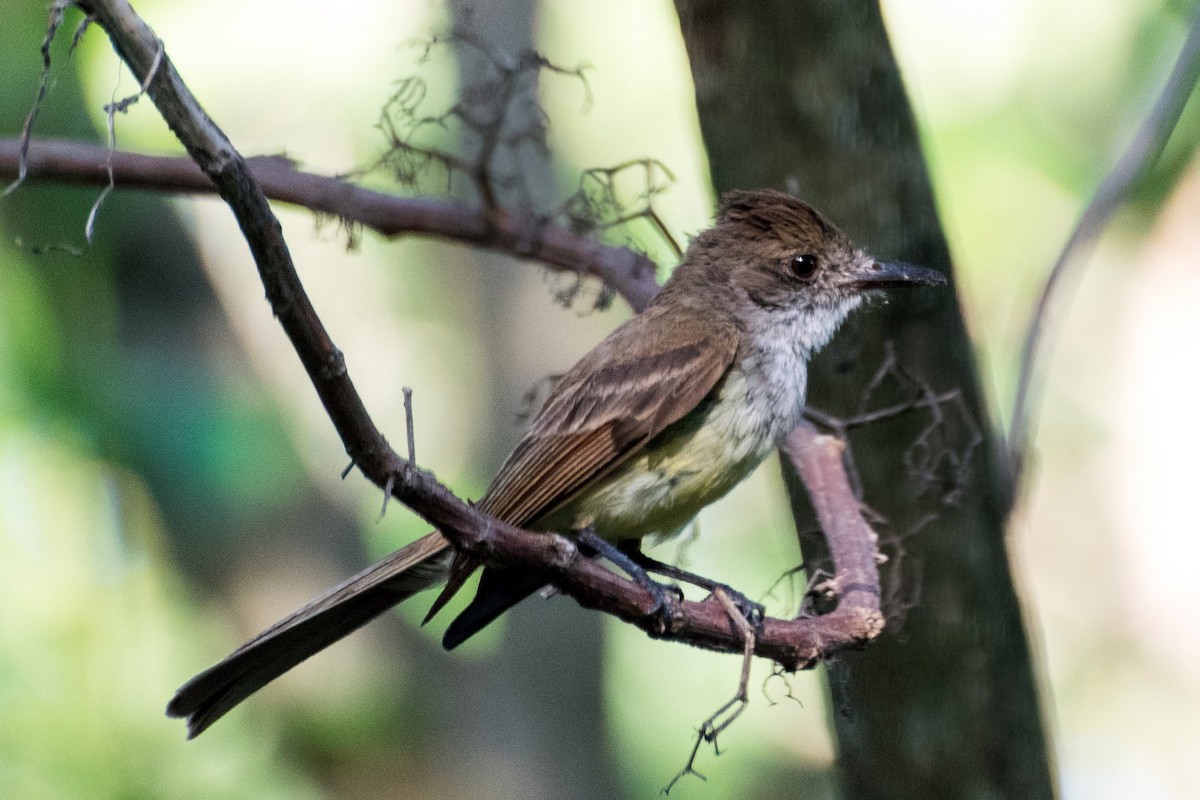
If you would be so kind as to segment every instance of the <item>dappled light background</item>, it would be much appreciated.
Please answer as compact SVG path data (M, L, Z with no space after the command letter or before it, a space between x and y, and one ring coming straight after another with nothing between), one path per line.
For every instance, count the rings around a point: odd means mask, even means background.
M395 503L380 520L381 494L355 473L340 480L345 454L269 308L231 214L217 200L114 193L100 210L94 247L81 234L95 190L26 186L0 201L0 790L12 797L645 797L655 794L685 762L697 725L734 692L739 659L651 641L632 628L579 611L571 600L532 601L450 656L438 645L444 619L420 629L420 600L311 660L193 742L161 712L174 687L322 589L427 529ZM1051 321L1053 350L1027 486L1010 530L1011 553L1041 662L1046 710L1066 798L1200 797L1193 756L1200 746L1200 635L1185 613L1199 603L1197 523L1189 503L1200 433L1192 407L1200 391L1200 272L1200 167L1192 157L1200 116L1191 106L1162 163L1106 233ZM1147 0L1115 3L886 1L886 17L919 120L969 319L996 413L1007 418L1022 328L1037 287L1091 192L1125 145L1177 55L1190 3ZM417 459L461 495L476 499L521 431L522 395L571 363L629 314L622 302L595 312L596 287L584 283L567 307L555 299L574 284L529 264L429 241L351 236L334 222L278 208L297 266L374 417L394 443L405 439L401 387L413 386ZM398 79L419 73L430 85L430 111L451 102L462 73L451 48L435 48L424 63L417 42L449 27L453 9L425 0L326 3L145 0L137 5L206 109L246 155L285 153L317 173L349 173L375 161L385 145L376 122ZM554 160L535 167L541 191L568 195L583 169L652 156L669 167L676 183L655 205L681 240L708 223L713 204L674 7L661 0L475 5L476 29L506 46L532 36L545 56L568 67L587 64L587 81L547 74L540 85ZM671 794L684 797L837 796L821 672L776 679L756 663L751 707L697 765L709 781L685 780ZM704 536L653 551L764 599L773 614L788 613L801 587L773 584L800 557L776 469L770 463L699 520ZM104 104L136 89L97 29L68 62L64 35L54 51L56 80L37 133L100 139ZM10 10L1 29L0 136L15 136L36 89L44 8ZM115 121L119 147L156 152L180 149L145 99ZM637 223L615 238L646 249L668 270L669 248ZM563 709L565 727L550 729L540 704ZM568 631L597 642L588 651Z

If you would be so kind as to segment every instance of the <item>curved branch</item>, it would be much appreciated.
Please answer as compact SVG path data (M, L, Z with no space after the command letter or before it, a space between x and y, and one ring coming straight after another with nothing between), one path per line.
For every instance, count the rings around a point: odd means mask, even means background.
M1042 340L1049 308L1069 265L1081 258L1133 187L1159 157L1176 125L1200 75L1200 10L1193 15L1188 36L1163 91L1118 162L1097 189L1046 279L1028 324L1022 349L1010 428L1008 454L1013 486L1018 485L1031 434L1033 409L1036 392L1034 384L1038 373L1037 362L1045 349Z
M596 276L617 291L637 311L645 307L657 291L655 263L645 255L625 248L606 245L549 222L521 218L499 209L489 214L462 203L426 198L405 198L357 186L342 179L301 171L292 160L278 155L244 159L250 172L268 198L301 206L366 226L390 239L411 233L434 236L538 261L554 269ZM64 139L0 139L0 178L23 174L24 178L107 187L111 178L118 187L176 194L210 194L218 189L191 158L112 151L101 145Z
M868 625L866 638L871 638L882 626L880 583L874 532L866 522L844 466L845 441L837 436L820 433L812 423L804 421L789 436L781 451L808 489L821 529L838 533L827 537L834 569L834 589L840 600L835 614L851 614Z

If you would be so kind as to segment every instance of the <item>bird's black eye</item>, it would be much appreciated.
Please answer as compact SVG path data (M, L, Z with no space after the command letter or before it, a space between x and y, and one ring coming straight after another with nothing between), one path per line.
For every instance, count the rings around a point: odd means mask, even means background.
M811 254L805 254L803 255L795 256L790 260L789 269L794 276L802 280L810 280L816 273L818 264L816 256Z

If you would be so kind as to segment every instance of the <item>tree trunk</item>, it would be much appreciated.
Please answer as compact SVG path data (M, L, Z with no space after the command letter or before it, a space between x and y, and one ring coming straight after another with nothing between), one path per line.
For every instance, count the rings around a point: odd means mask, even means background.
M894 371L868 399L863 388L886 360L890 342L900 368L937 392L958 389L964 402L943 407L944 420L918 409L896 420L859 429L850 440L866 502L886 516L881 542L890 559L884 576L889 628L878 642L829 666L844 794L854 798L1053 798L1054 783L1039 711L1037 682L1007 561L1003 529L1011 495L959 310L949 290L921 290L859 315L816 362L810 376L810 403L817 408L849 416L865 402L878 408L917 391ZM823 210L865 248L880 257L915 262L949 272L950 260L912 117L878 8L871 4L818 0L785 3L778 0L676 0L695 83L701 125L715 188L785 187ZM799 528L808 528L812 517L800 492L792 495Z

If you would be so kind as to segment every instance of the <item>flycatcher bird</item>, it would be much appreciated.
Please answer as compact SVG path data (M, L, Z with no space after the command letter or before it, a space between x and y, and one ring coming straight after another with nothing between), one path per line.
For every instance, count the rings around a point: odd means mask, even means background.
M816 210L785 193L766 191L733 191L722 197L715 224L695 237L677 268L650 305L581 358L558 382L523 438L507 459L477 507L515 526L544 531L589 531L589 540L617 546L603 553L624 552L634 563L659 565L641 554L638 543L646 536L668 537L683 530L701 509L741 482L802 419L809 358L829 341L843 320L873 290L945 283L942 274L910 265L875 261ZM436 530L369 567L265 631L180 688L168 706L168 715L187 718L192 738L262 686L415 593L448 582L430 617L478 566ZM485 567L474 599L446 630L443 644L452 649L544 584L546 578L525 569Z

